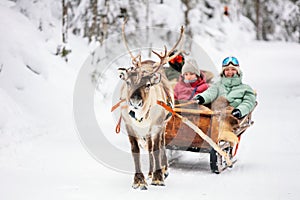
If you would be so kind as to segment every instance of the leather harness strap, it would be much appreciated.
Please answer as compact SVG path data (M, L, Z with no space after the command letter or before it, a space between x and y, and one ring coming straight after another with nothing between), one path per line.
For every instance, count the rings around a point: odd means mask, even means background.
M116 126L115 131L117 134L120 132L121 123L122 119L121 121L122 117L122 115L120 112L120 118L119 116L118 122ZM119 107L121 103L125 101L125 99L123 99L121 100L111 108L111 112L112 112ZM129 105L125 105L120 108L122 109L129 107L127 106Z
M173 114L171 115L175 115L176 114L174 110L164 102L162 101L157 100L157 104L163 107L163 108L171 113Z
M162 101L159 101L158 99L157 104L161 106L165 109L171 113L173 114L171 115L175 115L175 111L172 108ZM118 122L116 126L115 131L118 134L120 131L121 123L122 119L122 115L120 113L120 116L118 120ZM112 112L118 108L121 104L121 103L125 101L125 99L120 100L117 104L116 104L112 107L111 112ZM121 109L124 109L129 107L126 105L122 106Z
M119 107L121 103L125 101L125 99L123 99L121 100L111 108L111 112L112 112L117 108Z

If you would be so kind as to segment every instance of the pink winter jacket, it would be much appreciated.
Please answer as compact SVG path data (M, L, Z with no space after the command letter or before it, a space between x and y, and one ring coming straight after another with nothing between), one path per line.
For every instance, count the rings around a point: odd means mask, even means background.
M175 86L174 91L174 99L177 100L191 100L196 94L201 93L207 89L208 89L209 85L206 82L205 76L201 71L201 77L198 78L195 82L191 83L185 83L182 76L180 76L179 81ZM195 92L194 92L195 88L197 87L196 91ZM194 93L193 95L193 91ZM202 77L204 78L201 78Z

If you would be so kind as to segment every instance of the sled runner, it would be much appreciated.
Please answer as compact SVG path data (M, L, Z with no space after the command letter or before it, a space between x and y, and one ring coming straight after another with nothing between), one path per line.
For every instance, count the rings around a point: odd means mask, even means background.
M172 150L179 150L197 152L210 153L210 167L213 173L219 173L228 167L232 167L232 164L235 163L235 156L238 146L238 140L234 144L235 138L240 139L241 134L245 132L247 128L251 126L254 122L251 120L252 112L240 120L239 120L231 115L232 107L227 107L221 111L214 111L207 107L202 105L199 105L195 102L184 102L186 103L177 104L173 110L173 117L168 121L165 132L166 148Z

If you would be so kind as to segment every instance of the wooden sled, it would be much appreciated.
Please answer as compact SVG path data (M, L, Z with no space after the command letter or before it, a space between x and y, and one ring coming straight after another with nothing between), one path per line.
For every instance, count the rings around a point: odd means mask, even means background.
M220 120L224 114L224 112L219 112L213 111L209 108L202 105L198 105L197 103L182 103L174 108L174 111L179 115L173 115L171 119L167 123L165 136L166 144L166 148L172 150L179 150L197 152L210 153L210 167L213 172L218 174L229 166L223 154L221 154L217 151L197 133L189 126L185 123L183 123L181 116L186 118L194 124L217 145L220 149L226 153L231 160L232 164L235 162L235 154L239 144L235 144L232 148L229 141L220 140L220 129L222 129L222 120ZM255 123L251 120L253 109L252 112L240 120L237 119L230 115L233 122L232 131L239 139L241 134L245 132L247 128ZM227 110L226 113L231 113L231 110ZM228 121L228 118L224 119Z

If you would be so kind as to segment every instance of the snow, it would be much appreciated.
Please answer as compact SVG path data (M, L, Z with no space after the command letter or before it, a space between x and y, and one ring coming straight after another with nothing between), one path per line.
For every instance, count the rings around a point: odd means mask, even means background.
M0 189L1 199L9 200L28 199L143 199L182 199L186 198L197 199L299 199L300 160L298 118L300 98L299 82L300 45L294 43L253 41L252 29L246 21L242 19L239 24L228 21L219 24L220 29L215 29L212 24L207 24L205 29L212 37L197 36L195 40L207 53L218 68L222 58L228 55L236 55L239 59L244 75L244 82L250 84L258 93L258 105L253 115L254 125L243 135L237 156L238 160L234 167L218 175L210 172L208 155L181 151L181 157L170 169L170 174L164 187L149 186L148 191L135 190L131 188L133 178L132 174L113 167L99 161L94 149L86 145L76 130L76 121L73 115L73 91L83 63L92 51L85 41L72 35L69 36L69 45L72 49L68 64L54 54L56 46L59 42L59 26L53 28L52 32L46 34L36 29L36 17L32 21L18 12L13 3L4 1L0 5L0 123ZM96 109L111 108L111 101L96 102L103 97L97 92L92 100L96 100L94 107L100 126L104 124L105 138L115 142L116 147L124 153L128 159L124 165L133 164L129 152L129 145L125 134L115 134L113 129L115 125L111 115L108 117ZM53 19L48 12L44 17ZM107 151L97 153L109 155ZM119 155L110 155L117 158ZM30 66L31 70L26 65Z

